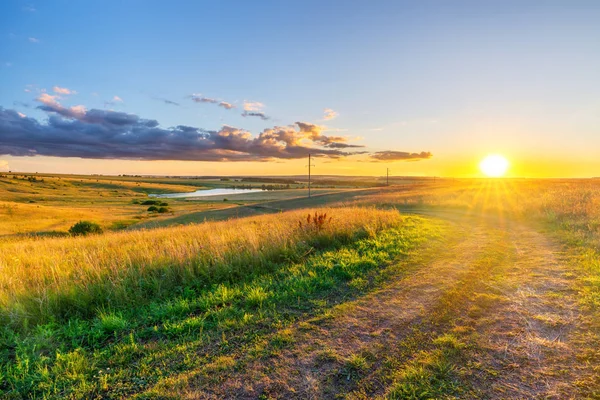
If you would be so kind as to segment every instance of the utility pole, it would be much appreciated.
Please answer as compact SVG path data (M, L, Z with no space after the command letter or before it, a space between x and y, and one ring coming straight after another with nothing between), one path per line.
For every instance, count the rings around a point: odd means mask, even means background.
M313 167L315 166L311 164L311 155L309 152L308 159L309 157L308 164L308 196L310 199L311 195L311 167Z

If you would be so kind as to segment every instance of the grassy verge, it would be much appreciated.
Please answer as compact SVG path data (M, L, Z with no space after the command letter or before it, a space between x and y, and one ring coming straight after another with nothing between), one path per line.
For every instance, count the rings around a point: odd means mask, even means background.
M201 226L144 232L144 249L135 248L130 240L142 234L114 234L84 239L71 239L71 244L59 240L24 243L24 247L37 245L54 257L54 268L34 270L40 275L28 280L21 274L25 289L19 297L4 298L4 317L10 322L2 328L0 348L0 393L7 398L35 397L62 398L121 398L173 379L181 379L181 372L228 367L228 354L254 342L264 335L307 315L313 315L348 297L370 289L373 271L431 237L435 228L423 229L426 223L417 217L400 217L397 213L355 209L343 211L336 209L332 222L319 230L298 226L298 219L306 214L294 213L222 224L207 224L204 233ZM55 280L56 263L74 272L79 279ZM149 254L155 257L148 271L130 259L134 255ZM107 268L98 273L103 254L126 271ZM67 298L51 307L35 298L42 292L42 299ZM132 293L127 292L132 281L122 278L135 271ZM74 256L93 265L73 265ZM141 289L143 282L151 282L148 293ZM191 246L186 253L176 244ZM46 291L39 290L41 283L47 283ZM179 259L164 258L175 254ZM22 247L20 256L28 255Z

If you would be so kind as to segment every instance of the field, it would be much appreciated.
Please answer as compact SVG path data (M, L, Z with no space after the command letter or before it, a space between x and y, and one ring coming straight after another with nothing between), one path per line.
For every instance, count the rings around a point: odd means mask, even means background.
M0 178L0 398L108 398L169 399L274 398L419 399L458 398L600 398L600 180L395 180L386 188L378 180L323 177L313 197L307 199L300 180L293 178L291 188L223 198L167 199L169 211L162 214L147 212L147 193L191 192L201 188L228 187L231 181L210 178L108 177L9 175ZM68 228L80 219L97 222L105 233L70 237ZM272 177L264 177L251 185L273 184Z

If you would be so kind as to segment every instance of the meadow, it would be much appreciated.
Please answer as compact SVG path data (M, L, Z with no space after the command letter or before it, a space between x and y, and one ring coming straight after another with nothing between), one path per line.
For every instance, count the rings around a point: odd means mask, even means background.
M7 214L1 225L5 236L0 245L0 392L3 398L358 398L597 398L600 393L600 180L441 180L357 189L330 188L310 199L283 192L235 201L168 201L174 214L149 217L140 203L149 192L187 191L224 184L215 179L184 186L185 179L119 177L113 180L72 177L46 177L42 183L2 177L0 199ZM80 218L98 221L106 230L101 234L71 238L65 230Z

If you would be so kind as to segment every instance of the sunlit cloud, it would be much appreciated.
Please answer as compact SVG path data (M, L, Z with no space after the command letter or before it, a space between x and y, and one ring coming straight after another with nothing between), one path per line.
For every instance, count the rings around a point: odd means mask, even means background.
M118 96L115 95L112 99L113 102L123 102L123 99Z
M324 114L323 119L326 120L331 120L337 118L339 115L340 114L334 111L334 110L329 108L325 108L324 110Z
M243 107L244 111L253 112L261 112L262 110L265 106L264 104L260 102L244 101Z
M67 88L63 88L58 86L54 86L53 89L54 92L58 94L64 95L68 95L77 94L77 92L73 90Z
M44 105L37 108L48 112L54 112L65 117L72 118L80 118L85 115L86 111L85 107L81 105L70 107L65 107L60 104L58 100L60 97L57 95L51 95L47 93L42 93L35 99Z
M224 101L220 101L218 105L226 109L231 109L236 107L230 103Z

